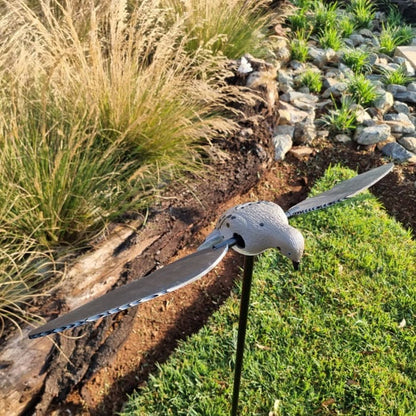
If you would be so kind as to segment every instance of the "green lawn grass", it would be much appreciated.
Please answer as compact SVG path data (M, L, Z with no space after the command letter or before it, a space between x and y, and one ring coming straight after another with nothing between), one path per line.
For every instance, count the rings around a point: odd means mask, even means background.
M276 251L271 250L258 257L255 267L240 399L240 415L282 415L416 415L416 336L415 323L416 301L416 243L402 226L386 214L377 199L368 192L351 200L328 209L293 218L292 224L302 230L306 239L306 251L301 270L294 273L290 263ZM241 286L237 285L230 298L199 332L180 344L167 363L160 365L158 373L151 376L147 385L133 394L126 404L122 415L229 415L231 398ZM349 178L353 172L334 166L314 188L315 193L330 188L337 180Z

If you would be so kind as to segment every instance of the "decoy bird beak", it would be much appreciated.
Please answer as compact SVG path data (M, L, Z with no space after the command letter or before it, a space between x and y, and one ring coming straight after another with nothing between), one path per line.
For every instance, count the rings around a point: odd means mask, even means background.
M293 263L294 270L298 271L300 266L300 262L295 261L291 262Z

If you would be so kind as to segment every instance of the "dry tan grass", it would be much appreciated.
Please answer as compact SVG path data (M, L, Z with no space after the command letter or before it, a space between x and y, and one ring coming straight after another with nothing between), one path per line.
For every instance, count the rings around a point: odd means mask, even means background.
M105 0L97 2L40 0L27 3L23 0L2 0L0 4L0 189L0 222L4 232L0 233L0 244L13 246L13 253L25 252L27 238L33 242L29 251L54 250L62 244L90 238L93 232L100 231L110 219L130 206L140 208L148 198L153 185L174 173L194 168L199 163L200 149L214 137L225 136L234 131L236 124L229 115L238 112L233 104L253 101L253 94L227 85L225 79L228 74L226 57L200 45L189 54L189 35L184 15L173 21L171 11L160 0L143 0L135 7L128 7L127 1ZM10 281L18 287L38 278L36 269L24 267L24 274L12 270L0 278L0 316L13 304L21 304L42 289L42 285L32 285L13 300Z

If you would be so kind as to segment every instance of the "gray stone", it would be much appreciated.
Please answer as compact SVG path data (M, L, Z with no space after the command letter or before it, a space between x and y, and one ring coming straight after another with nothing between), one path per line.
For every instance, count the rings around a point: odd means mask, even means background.
M357 122L360 124L362 124L372 119L370 114L361 106L356 104L355 109Z
M337 60L337 55L335 51L329 48L330 49L322 49L314 46L310 46L308 50L308 51L313 63L314 64L320 68L323 68L327 63L332 61Z
M374 37L374 35L372 31L366 28L364 28L359 31L359 34L363 36L363 37L372 38Z
M394 102L393 94L391 92L385 91L381 89L378 89L377 92L378 95L373 104L375 108L376 108L383 114L386 112L393 106Z
M416 82L412 82L408 84L407 87L407 91L414 92L416 92Z
M365 42L365 38L362 35L355 33L351 35L350 34L349 38L353 43L354 46L358 46Z
M391 84L386 87L387 91L391 92L396 99L399 99L397 95L399 94L406 93L407 91L406 87L402 85L392 84Z
M272 138L275 149L275 159L276 161L283 160L286 154L291 148L293 144L292 139L289 135L285 134L281 134L283 135L277 135Z
M391 129L391 133L398 134L407 134L415 132L415 127L413 123L412 123L407 115L403 113L397 114L385 114L384 117L385 122L389 125Z
M308 120L304 122L296 123L293 141L295 145L302 145L309 144L317 137L316 129L315 125Z
M274 135L288 135L293 139L295 128L294 126L290 125L279 125L275 127L273 131Z
M408 115L410 114L410 110L408 105L407 104L400 101L395 101L393 106L394 110L398 113L402 113Z
M334 137L334 141L340 143L347 143L352 141L351 137L346 134L339 134Z
M281 70L278 73L279 92L280 91L285 93L292 90L293 90L294 84L294 80L292 74L287 71Z
M383 154L395 160L400 162L411 161L413 162L416 161L416 156L414 153L410 152L403 147L403 146L398 143L394 142L390 142L385 145L381 150Z
M314 109L316 104L319 99L316 95L314 95L298 91L289 91L283 95L279 98L283 101L289 102L299 109L307 111L310 111Z
M396 99L407 103L416 104L416 91L405 91L403 92L398 92L395 94L393 94L395 98Z
M310 117L310 113L298 109L292 105L283 101L279 101L279 108L280 124L287 124L294 125L295 123L304 121Z
M369 145L381 142L387 140L391 133L390 125L382 124L371 126L368 127L357 128L354 138L359 144L365 145Z
M337 98L341 97L348 87L348 84L345 82L339 82L337 83L331 87L326 89L322 94L322 98L326 99L331 97Z
M398 141L401 145L409 151L416 154L416 137L410 136L405 136L401 138Z
M346 46L350 48L354 48L354 43L351 39L347 38L344 38L343 40Z
M331 77L325 76L323 79L323 88L327 89L333 87L340 82L339 79L335 78L336 77Z

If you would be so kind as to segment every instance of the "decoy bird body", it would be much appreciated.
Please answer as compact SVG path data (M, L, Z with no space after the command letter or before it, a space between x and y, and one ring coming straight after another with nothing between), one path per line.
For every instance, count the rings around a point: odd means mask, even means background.
M304 239L300 231L288 224L288 217L280 206L270 201L259 201L257 202L250 202L238 205L228 210L220 217L214 230L200 247L200 249L211 247L219 244L224 241L235 238L237 242L232 248L238 252L245 255L257 255L270 248L277 248L282 254L291 259L295 267L297 267L303 254L304 248Z

